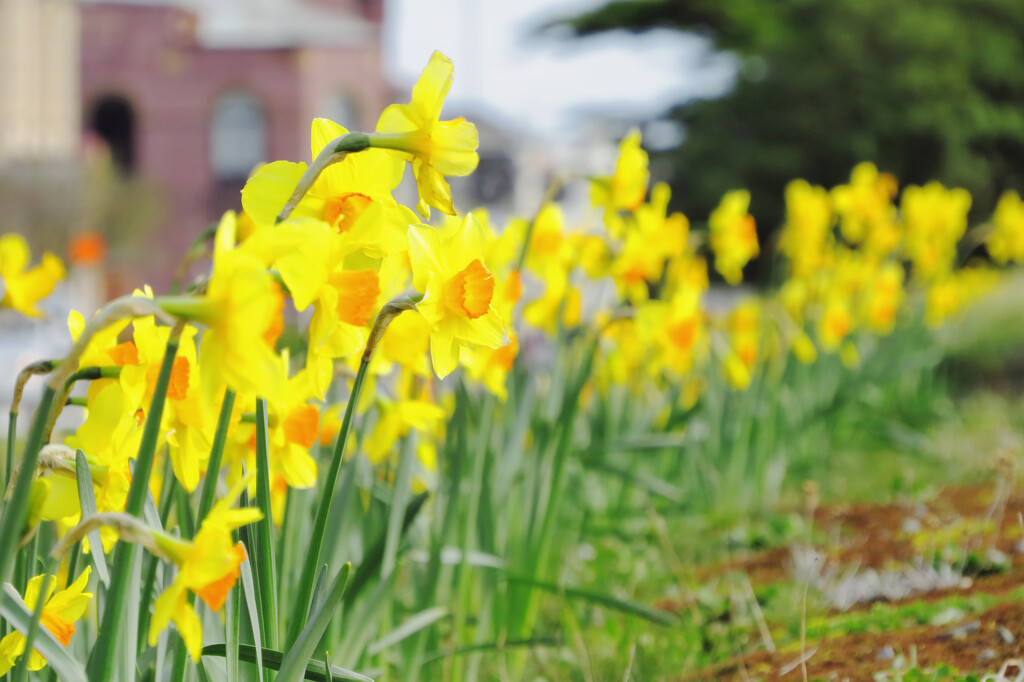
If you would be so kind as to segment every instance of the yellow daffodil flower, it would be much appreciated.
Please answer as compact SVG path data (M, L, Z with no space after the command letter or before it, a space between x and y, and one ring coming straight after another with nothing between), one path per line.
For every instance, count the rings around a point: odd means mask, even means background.
M0 236L0 279L3 285L3 290L0 294L0 307L10 308L30 317L41 317L42 313L36 307L36 303L50 294L58 283L65 275L65 269L60 259L50 252L44 253L41 263L34 268L28 269L30 258L30 251L27 241L20 235L12 233Z
M409 230L410 255L414 287L425 295L416 308L431 325L430 348L434 370L441 379L457 367L459 348L465 344L476 344L498 349L505 341L504 323L492 304L495 286L494 278L481 259L483 255L483 235L475 217L469 214L463 222L447 228L437 229L424 225L411 226Z
M1000 197L992 219L992 230L986 242L990 254L993 260L1000 265L1004 265L1009 262L1024 263L1024 203L1021 199L1020 195L1013 191L1007 191Z
M901 196L901 210L906 228L904 248L907 256L912 262L915 276L926 282L941 278L951 272L955 263L957 243L964 234L967 226L967 215L971 205L971 195L962 188L947 189L937 182L932 182L922 187L908 186Z
M290 220L316 220L325 223L335 235L342 236L348 252L359 251L378 257L407 250L406 233L408 225L415 221L414 213L393 200L392 193L401 181L404 169L403 161L387 150L367 149L346 156L343 160L324 169L292 212ZM278 214L289 198L307 168L305 163L275 161L257 169L242 191L242 204L245 212L259 228L252 236L273 228ZM311 133L312 157L316 157L333 140L350 132L329 119L319 118L313 121ZM306 251L325 248L318 242L317 247L307 246Z
M64 590L55 591L56 579L51 579L46 596L40 594L45 575L34 576L28 583L24 599L26 605L30 610L34 609L41 598L45 600L40 623L66 648L76 630L74 622L82 617L93 594L84 591L88 583L92 567L87 567L73 583ZM15 664L24 651L26 643L24 635L17 631L12 631L0 641L0 677L4 676ZM28 670L33 671L40 670L47 662L37 650L33 649L28 665Z
M396 442L412 430L428 431L434 426L442 422L446 416L443 408L427 400L421 399L406 399L397 401L378 401L379 415L372 431L364 445L364 449L371 462L375 464L382 461L395 451Z
M726 194L709 218L710 236L710 245L715 254L715 268L726 280L729 284L736 285L742 281L742 271L749 261L760 253L754 218L748 212L750 196L746 190L736 190Z
M160 532L154 532L156 545L179 569L174 581L155 602L148 637L151 646L156 644L159 635L170 621L174 622L193 660L199 661L202 645L202 629L200 620L187 598L187 592L192 591L214 611L219 611L226 599L227 593L234 585L239 575L239 567L246 557L242 543L233 543L231 531L263 518L262 512L254 508L231 509L231 505L248 481L242 478L226 496L214 505L192 541L185 541Z
M614 174L608 177L596 177L591 180L590 192L591 202L595 207L605 207L610 213L623 210L633 211L642 203L646 195L650 175L648 169L648 153L641 148L641 135L639 130L634 128L624 137L619 146L619 153Z
M871 237L872 233L876 231L889 232L894 219L895 209L891 203L897 192L897 182L894 176L879 172L873 163L865 162L857 165L851 173L850 183L833 188L830 194L839 219L842 236L848 243L856 245Z
M478 164L478 134L475 126L461 118L449 121L439 121L441 108L451 85L454 69L451 61L440 52L435 51L414 87L410 104L392 104L382 112L377 125L378 135L371 135L371 146L389 149L411 163L418 187L420 199L417 209L424 217L429 217L429 206L450 215L455 215L451 192L445 176L464 176L473 172Z
M833 217L830 197L824 188L811 185L803 180L794 180L787 185L785 192L787 219L780 236L779 249L789 258L789 269L792 277L806 277L822 268L832 244L832 225Z
M507 389L506 382L508 374L511 370L519 350L518 338L510 331L510 339L508 343L496 349L481 347L464 348L461 357L462 364L466 367L468 375L472 380L480 382L487 390L503 403L507 398Z
M282 328L283 297L280 289L263 263L255 256L234 246L236 215L229 211L222 219L217 232L213 271L205 295L201 297L162 297L156 301L170 314L200 322L208 327L203 336L199 356L201 384L211 395L220 395L225 384L238 393L251 392L263 396L274 394L278 389L277 356L273 347Z

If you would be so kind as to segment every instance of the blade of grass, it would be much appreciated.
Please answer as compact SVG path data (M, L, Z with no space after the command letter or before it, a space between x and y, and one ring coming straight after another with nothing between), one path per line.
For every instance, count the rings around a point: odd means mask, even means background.
M256 575L259 582L259 593L261 601L260 615L262 628L268 648L277 648L278 634L278 626L276 564L274 557L272 508L270 487L268 419L266 399L258 399L256 407L256 460L257 476L256 497L257 505L263 514L263 518L255 524L257 537L256 556Z
M326 597L327 577L327 565L323 564L318 574L313 593L311 597L311 611L316 611L322 604Z
M340 608L352 565L346 562L332 583L326 598L320 608L314 611L294 644L288 651L280 667L278 682L295 682L304 678L306 670L315 649L338 608Z
M389 513L389 518L381 567L381 578L386 578L394 570L402 528L403 516L411 493L409 482L413 460L415 456L416 441L415 432L410 432L403 440L401 446L401 454L392 492L393 496Z
M226 656L225 665L227 682L239 682L239 633L240 603L237 589L233 589L228 592L225 605L225 638Z
M503 651L516 648L555 647L561 646L563 642L559 636L526 639L498 641L471 645L433 652L425 657L424 664L452 656L459 656L476 652L493 651Z
M136 669L137 649L129 644L138 641L139 635L139 627L138 616L140 609L142 554L142 546L132 546L132 550L137 554L133 562L129 588L127 594L125 620L125 643L118 658L121 671L119 679L124 680L136 679L139 675Z
M85 670L57 640L49 631L43 628L33 645L44 657L64 682L88 682ZM0 591L0 615L16 629L24 634L28 631L33 615L10 583L3 585Z
M208 462L206 475L204 479L197 516L197 523L200 524L213 506L225 444L233 410L235 398L235 393L228 388L224 395Z
M39 452L43 444L44 433L49 415L58 390L48 384L45 389L41 401L34 414L29 433L23 451L21 465L15 480L14 487L3 506L0 516L0 582L6 582L10 580L22 528L28 513L28 505L32 482L35 476Z
M448 615L448 607L436 606L425 610L411 616L399 626L369 646L366 655L373 656L398 643L410 636L429 626Z
M76 450L76 474L82 518L86 520L97 513L92 477L85 454L80 448ZM101 540L99 528L88 534L90 552L99 580L109 588L110 578Z
M242 586L255 647L255 656L254 660L257 666L260 679L264 677L264 668L262 656L261 628L259 624L255 586L252 574L250 562L247 556L240 566L240 571ZM244 533L246 529L244 526L239 532ZM248 660L243 657L239 654L242 660Z
M239 645L239 656L240 660L252 663L258 660L265 661L268 669L279 670L286 655L280 651L269 649L261 649L248 645ZM318 682L325 682L329 679L325 662L318 660L310 660L307 665L302 679ZM334 679L343 680L351 680L357 682L373 682L372 678L353 671L331 664L330 674ZM205 646L202 650L202 656L217 656L222 657L226 655L226 649L224 644L214 644Z
M384 553L385 537L381 536L368 552L353 575L348 589L344 597L346 605L350 605L371 577L378 573ZM424 492L414 497L406 509L402 527L403 534L407 531L429 497L429 493Z
M642 618L656 624L666 626L673 626L677 624L678 620L670 614L639 603L621 600L604 593L586 589L566 587L553 583L522 576L508 575L505 579L510 582L526 585L570 598L584 600L617 611Z

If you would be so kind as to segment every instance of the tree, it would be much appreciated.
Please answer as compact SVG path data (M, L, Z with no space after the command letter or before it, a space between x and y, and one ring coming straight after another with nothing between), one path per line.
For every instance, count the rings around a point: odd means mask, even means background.
M903 185L934 179L972 191L976 216L985 217L1004 188L1024 189L1024 4L1018 0L630 0L615 0L589 13L564 22L579 36L618 29L639 32L662 26L709 35L717 49L733 51L742 64L733 90L719 99L681 103L666 114L683 125L687 135L680 146L666 154L675 174L672 181L677 206L697 221L704 218L726 190L748 187L762 236L776 228L784 218L783 187L796 176L827 186L844 182L854 164L867 159L897 176Z

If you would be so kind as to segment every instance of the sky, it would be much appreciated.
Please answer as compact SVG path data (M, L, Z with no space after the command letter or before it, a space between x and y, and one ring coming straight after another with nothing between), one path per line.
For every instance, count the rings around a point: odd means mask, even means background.
M385 57L387 70L397 86L411 86L436 48L454 60L455 76L445 113L462 107L546 139L575 134L589 112L630 120L651 120L672 104L692 97L715 96L728 87L734 66L729 56L713 54L704 38L663 29L635 36L624 31L571 40L564 31L536 35L535 27L603 4L601 0L390 0L385 3Z

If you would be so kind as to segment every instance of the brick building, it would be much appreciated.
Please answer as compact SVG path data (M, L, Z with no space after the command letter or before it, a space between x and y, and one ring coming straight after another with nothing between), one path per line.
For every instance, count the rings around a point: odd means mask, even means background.
M146 248L129 256L147 281L163 289L180 258L197 234L227 208L237 208L243 182L256 163L276 159L308 160L310 120L325 115L352 129L371 129L379 112L393 99L393 92L383 72L380 35L383 0L84 0L80 4L80 89L83 132L105 141L118 172L125 178L139 177L151 180L160 198L162 220L145 239Z

